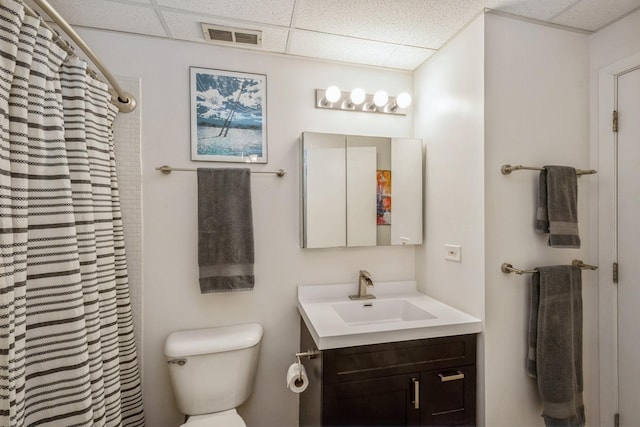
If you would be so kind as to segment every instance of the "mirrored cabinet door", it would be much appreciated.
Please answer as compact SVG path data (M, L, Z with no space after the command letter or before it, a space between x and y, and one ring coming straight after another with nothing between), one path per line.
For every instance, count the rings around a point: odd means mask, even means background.
M392 213L391 236L390 244L394 245L409 244L422 244L423 206L423 149L421 140L413 139L392 138L391 142L392 198Z
M310 248L342 247L346 246L346 172L345 137L341 135L306 133L304 137L303 206L303 247Z
M301 162L302 166L302 247L309 248L373 246L412 244L422 244L422 228L423 149L421 139L375 137L305 132L302 136Z
M346 155L346 214L347 246L375 246L377 242L376 217L376 147L351 147L347 140Z

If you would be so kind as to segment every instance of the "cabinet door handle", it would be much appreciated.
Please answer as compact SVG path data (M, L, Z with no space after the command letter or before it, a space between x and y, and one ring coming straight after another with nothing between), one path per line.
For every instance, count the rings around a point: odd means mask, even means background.
M414 404L414 409L420 409L420 395L419 397L420 391L420 381L415 378L412 378L413 385L414 387L414 391L413 396L414 400L412 400L413 406Z
M437 375L440 377L441 382L453 381L458 380L466 378L465 377L464 373L460 371L456 371L455 373L441 373Z

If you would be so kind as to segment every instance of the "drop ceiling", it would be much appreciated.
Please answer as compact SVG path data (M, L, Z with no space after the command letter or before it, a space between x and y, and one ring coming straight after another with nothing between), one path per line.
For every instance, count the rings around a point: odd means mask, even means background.
M94 28L202 43L209 43L203 38L202 23L262 31L262 45L258 47L237 47L281 54L405 70L413 70L436 51L465 25L486 8L501 12L591 32L596 31L640 8L640 0L48 0L72 26Z

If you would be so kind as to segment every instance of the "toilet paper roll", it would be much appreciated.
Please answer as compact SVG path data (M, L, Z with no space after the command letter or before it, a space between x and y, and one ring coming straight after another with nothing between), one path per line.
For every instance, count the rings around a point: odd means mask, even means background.
M297 393L302 393L308 386L309 382L305 368L302 364L294 363L289 366L286 377L286 382L287 386L292 392Z

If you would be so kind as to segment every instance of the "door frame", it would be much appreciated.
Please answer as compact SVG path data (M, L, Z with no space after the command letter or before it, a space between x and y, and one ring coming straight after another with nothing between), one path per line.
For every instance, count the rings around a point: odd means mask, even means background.
M612 426L619 407L618 391L618 344L617 323L618 311L617 303L618 293L617 286L613 282L613 263L617 261L617 134L612 131L612 115L617 105L617 76L625 72L640 66L640 54L636 54L599 69L597 79L597 113L595 146L591 146L591 153L595 163L593 167L598 171L598 180L592 180L591 194L598 194L592 200L590 208L598 213L596 229L594 234L597 238L591 250L593 256L597 256L599 268L598 273L599 321L599 378L600 400L600 426Z

